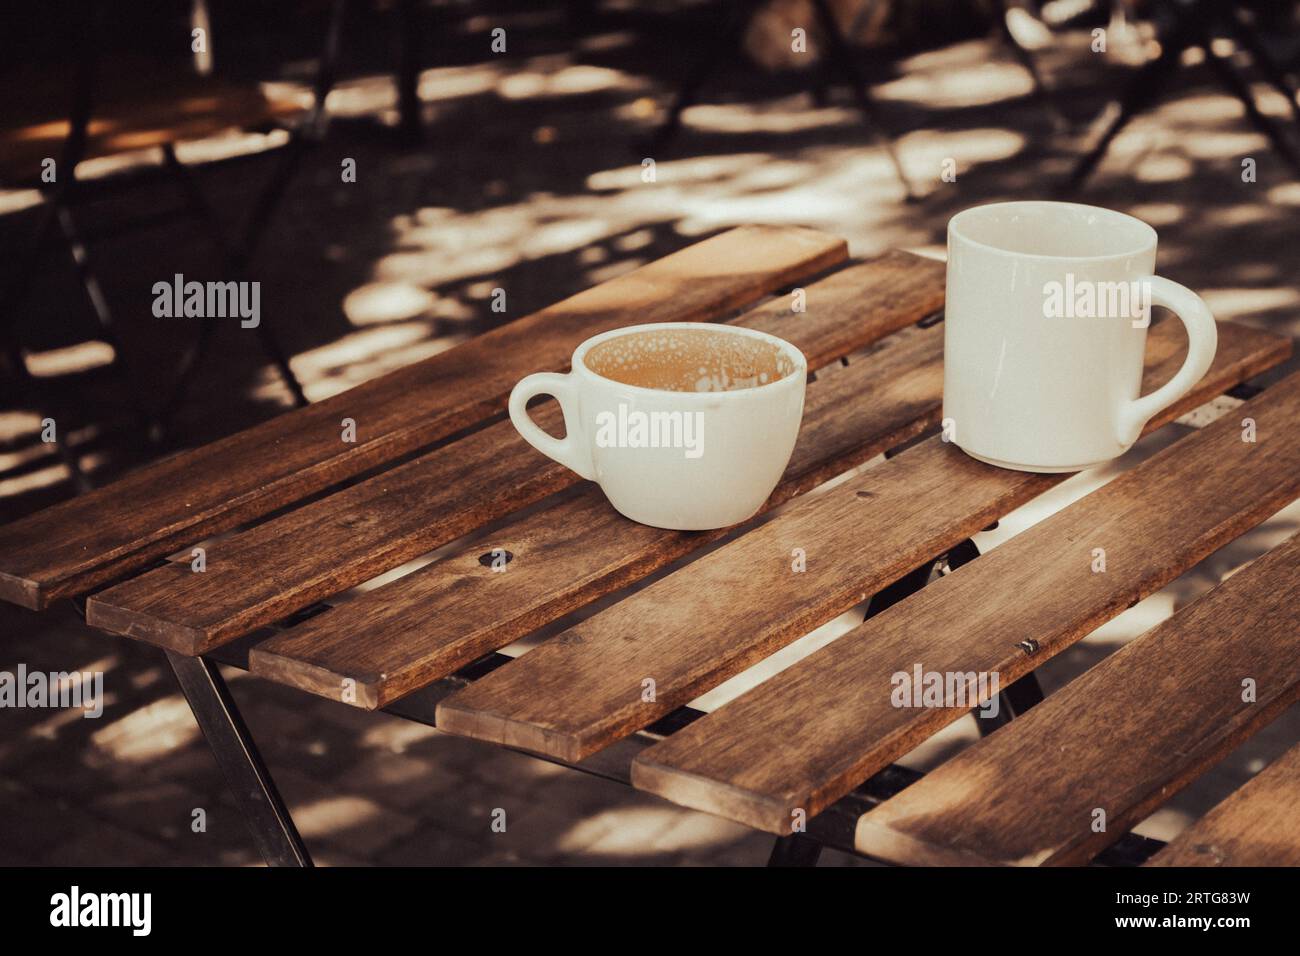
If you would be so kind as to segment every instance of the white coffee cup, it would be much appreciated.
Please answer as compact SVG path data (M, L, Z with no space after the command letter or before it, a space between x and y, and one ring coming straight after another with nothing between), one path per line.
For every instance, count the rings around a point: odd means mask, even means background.
M796 347L775 336L741 327L704 323L658 323L617 329L586 340L573 353L570 372L530 374L515 386L509 400L509 416L522 437L538 450L600 486L613 506L626 517L646 525L677 530L705 530L729 526L755 515L775 487L789 462L801 421L807 374L807 360ZM526 413L527 401L542 393L554 396L561 406L567 435L559 440L540 429Z
M1153 274L1158 236L1151 226L1125 214L1093 206L1045 201L1021 201L975 206L954 216L949 222L943 404L944 436L977 459L1006 468L1038 472L1078 471L1111 460L1129 449L1151 417L1186 394L1208 372L1217 346L1215 318L1200 297L1181 285ZM1151 305L1173 309L1186 327L1189 343L1187 360L1167 384L1139 398Z

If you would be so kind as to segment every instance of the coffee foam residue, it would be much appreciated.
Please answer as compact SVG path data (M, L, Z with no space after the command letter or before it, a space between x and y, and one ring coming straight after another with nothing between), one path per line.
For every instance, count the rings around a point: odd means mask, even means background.
M784 349L768 341L736 333L702 328L692 329L650 330L614 337L592 347L583 358L587 367L598 375L624 384L660 390L694 392L720 392L753 388L780 380L795 371L796 364Z

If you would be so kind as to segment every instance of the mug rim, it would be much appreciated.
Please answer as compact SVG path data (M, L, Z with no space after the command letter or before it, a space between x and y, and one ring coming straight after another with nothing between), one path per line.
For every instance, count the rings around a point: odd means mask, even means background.
M948 235L950 240L955 238L970 246L1001 255L1047 262L1099 262L1118 259L1124 259L1152 251L1158 243L1158 234L1154 227L1135 216L1115 210L1089 204L1050 200L1010 200L982 204L969 207L951 217L948 224ZM1086 210L1136 225L1146 238L1139 247L1092 255L1059 255L1044 253L1015 251L975 239L961 231L963 220L978 218L979 214L992 210L1016 207L1066 207Z
M685 400L715 401L726 395L731 400L744 400L741 396L769 394L771 389L793 381L806 384L808 367L807 358L799 348L787 340L763 331L717 322L699 321L695 322L667 322L645 323L612 329L588 338L575 349L571 361L570 373L581 372L600 382L646 395L681 397ZM608 340L630 334L668 329L722 331L765 341L779 348L794 360L795 368L788 374L769 382L734 390L695 392L647 387L622 382L599 373L585 363L585 355L591 348Z

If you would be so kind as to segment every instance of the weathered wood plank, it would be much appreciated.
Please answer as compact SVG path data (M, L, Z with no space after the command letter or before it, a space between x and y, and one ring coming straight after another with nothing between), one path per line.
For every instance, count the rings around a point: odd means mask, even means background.
M92 625L189 653L200 653L376 575L504 515L578 483L578 476L531 449L504 420L408 463L217 543L208 548L206 572L195 574L186 563L160 568L90 598L87 619ZM838 358L844 350L869 343L934 311L942 302L942 264L897 252L838 274L806 289L809 312L791 313L789 300L776 300L735 320L738 324L776 332L803 349L814 369ZM552 402L538 410L538 420L559 431L559 410Z
M642 755L634 769L635 785L681 804L714 812L775 833L787 833L796 809L811 816L963 714L960 708L904 708L891 705L891 677L920 663L927 672L999 674L1003 688L1300 495L1300 375L1293 375L1222 419L1181 440L1082 499L852 631ZM1257 421L1258 442L1243 442L1240 421L1247 416ZM1105 573L1092 572L1098 548L1104 549Z
M1300 867L1300 745L1296 745L1272 762L1268 767L1187 829L1150 860L1146 865L1160 867L1199 866L1233 867L1242 866L1271 867ZM1299 626L1292 618L1292 637Z
M438 726L450 731L575 761L650 723L859 602L928 559L939 554L1066 477L1006 471L985 466L935 437L831 491L795 503L782 515L547 642L438 705ZM1151 423L1152 428L1222 391L1238 379L1240 355L1222 350L1213 369L1186 400ZM1166 366L1147 379L1165 381L1172 371Z
M726 532L674 532L629 522L611 508L598 488L584 483L553 505L492 532L491 537L319 615L258 645L250 653L250 668L256 675L369 709L384 706L567 613L635 581L722 536ZM906 329L884 340L874 352L841 369L833 367L808 386L801 436L784 478L765 506L770 508L938 424L942 383L942 326ZM513 555L504 571L495 572L479 560L496 548Z
M583 339L606 330L639 322L713 319L846 259L844 241L806 228L744 227L708 239L442 353L209 445L144 467L112 484L0 528L0 599L39 610L57 598L79 594L199 539L270 512L430 444L502 410L513 383L531 371L565 368L573 348ZM341 442L341 419L356 421L357 442Z
M1271 552L1086 672L1050 698L859 819L854 842L859 852L900 864L933 865L977 859L995 865L1065 865L1086 863L1300 697L1300 540L1299 536ZM1243 701L1245 680L1256 682L1255 698ZM1107 549L1134 553L1128 543L1107 543ZM1271 819L1285 805L1268 810Z

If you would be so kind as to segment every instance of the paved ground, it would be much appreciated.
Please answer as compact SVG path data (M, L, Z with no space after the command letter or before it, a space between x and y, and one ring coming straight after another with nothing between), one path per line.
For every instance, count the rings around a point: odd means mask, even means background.
M996 45L970 41L872 71L905 167L925 198L905 204L890 167L845 104L816 107L791 84L732 69L716 80L674 147L656 158L657 182L643 183L637 141L670 88L661 49L613 29L577 39L543 19L522 26L525 52L475 65L460 51L422 76L429 143L404 150L391 135L392 87L381 75L352 77L333 102L341 117L293 187L253 270L263 285L263 312L289 347L312 399L445 348L501 320L487 307L492 288L506 288L513 318L735 223L800 222L846 236L859 256L897 245L938 251L951 212L989 198L1044 196L1067 168L1081 136L1055 133L1021 72ZM765 837L549 765L237 676L234 690L313 852L326 863L760 863L771 845ZM0 606L0 669L103 670L111 704L97 721L56 711L0 710L0 863L253 863L256 855L164 662L149 649L86 631L69 607L41 617ZM1160 228L1162 270L1201 291L1220 316L1300 335L1300 244L1294 242L1300 186L1240 117L1240 110L1192 64L1175 95L1131 127L1081 199L1134 212ZM86 444L85 464L106 479L142 456L115 384L94 370L104 353L85 341L91 323L65 269L43 272L22 330L70 411L60 413ZM165 391L155 370L171 368L194 329L149 315L151 284L175 273L214 278L211 256L182 223L169 223L98 246L94 257L124 328L133 381L151 402ZM206 441L282 409L285 394L260 361L250 332L226 331L178 421L177 443ZM1045 683L1055 688L1300 525L1294 508L1119 618L1047 668ZM35 440L35 415L0 412L0 518L26 513L67 493L62 471ZM1293 711L1143 826L1155 835L1169 836L1261 767L1300 731ZM1042 55L1069 114L1087 118L1131 72L1117 57L1090 53L1081 34ZM224 215L247 206L247 184L270 169L264 157L236 171L205 172ZM1002 524L1004 538L1113 472L1079 478ZM924 767L970 742L973 729L965 720L908 758ZM155 193L96 211L91 218L154 208L171 200ZM802 653L842 630L841 620L789 651ZM343 158L357 160L357 183L339 182ZM712 704L757 678L752 674L709 696ZM1281 117L1285 103L1260 90L1265 111ZM28 214L18 212L1 225L19 237ZM488 825L497 807L507 812L504 835ZM1241 181L1245 157L1256 160L1257 181ZM206 832L190 827L196 808L206 812ZM942 180L946 159L955 161L956 182ZM485 24L459 43L485 42ZM1149 442L1120 467L1151 452Z

